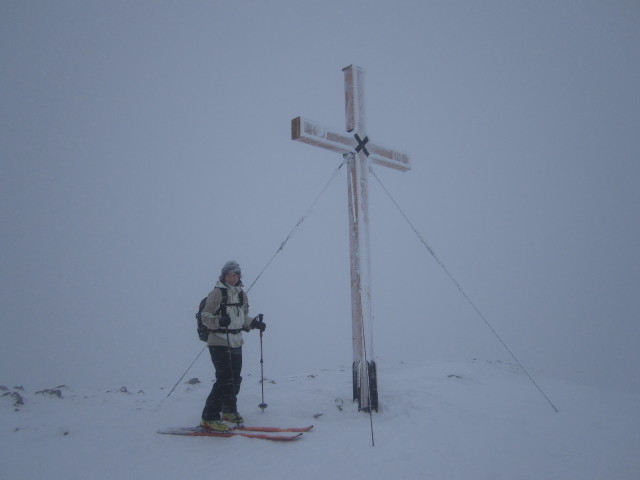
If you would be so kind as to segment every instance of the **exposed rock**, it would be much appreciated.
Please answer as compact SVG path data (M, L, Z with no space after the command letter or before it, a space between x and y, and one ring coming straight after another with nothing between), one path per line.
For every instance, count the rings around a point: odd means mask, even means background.
M13 407L19 407L24 405L24 400L22 396L17 392L5 392L5 393L0 396L3 397L10 397L14 399Z
M60 389L56 388L54 389L46 389L39 391L35 392L35 394L45 395L50 396L55 396L59 398L63 398L62 392Z

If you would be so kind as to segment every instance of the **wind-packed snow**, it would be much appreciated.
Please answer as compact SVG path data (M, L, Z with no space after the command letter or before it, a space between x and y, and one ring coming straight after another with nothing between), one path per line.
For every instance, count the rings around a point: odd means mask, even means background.
M245 377L238 404L247 424L277 426L316 426L295 442L281 443L245 438L191 438L156 434L158 428L196 424L211 381L202 377L202 384L188 385L185 379L167 399L171 385L115 385L110 389L83 389L81 385L7 386L0 404L0 477L4 479L202 479L206 478L403 479L523 479L630 480L640 478L640 419L637 413L639 394L617 393L544 378L540 381L561 412L556 413L515 366L498 361L474 360L455 363L378 363L381 412L372 415L373 439L369 414L359 412L351 400L351 372L348 366L265 380L265 399L269 406L263 413L257 407L261 400L260 380L253 374Z

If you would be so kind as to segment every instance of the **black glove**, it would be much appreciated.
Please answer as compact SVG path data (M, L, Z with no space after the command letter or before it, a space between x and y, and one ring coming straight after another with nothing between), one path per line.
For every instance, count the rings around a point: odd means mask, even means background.
M220 327L225 328L229 326L231 322L231 320L229 316L221 316L218 322Z
M264 332L266 328L266 325L263 320L263 314L260 314L254 318L251 323L251 328L258 329L262 332Z

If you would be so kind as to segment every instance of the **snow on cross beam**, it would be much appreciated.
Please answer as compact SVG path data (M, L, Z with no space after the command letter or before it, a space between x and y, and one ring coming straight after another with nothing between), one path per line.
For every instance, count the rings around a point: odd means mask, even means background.
M339 133L328 127L316 122L303 117L298 117L292 120L291 128L292 130L292 140L298 141L343 154L355 152L358 146L358 142L355 135L347 133ZM406 171L410 170L409 156L406 154L370 141L366 144L366 148L369 153L368 157L370 161L376 164L402 171Z

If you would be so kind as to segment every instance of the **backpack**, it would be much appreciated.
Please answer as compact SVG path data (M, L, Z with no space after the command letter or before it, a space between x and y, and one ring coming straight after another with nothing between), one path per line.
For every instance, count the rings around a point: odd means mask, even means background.
M208 296L202 299L199 305L198 311L195 315L197 322L197 331L198 337L202 342L207 342L209 333L213 331L203 324L201 319L202 311L205 307ZM227 304L228 293L226 288L216 287L220 289L222 293L222 301L219 308L215 313L216 314L222 311L223 315L226 315L226 306L243 306L244 302L244 292L240 291L239 295L240 303L232 304Z

